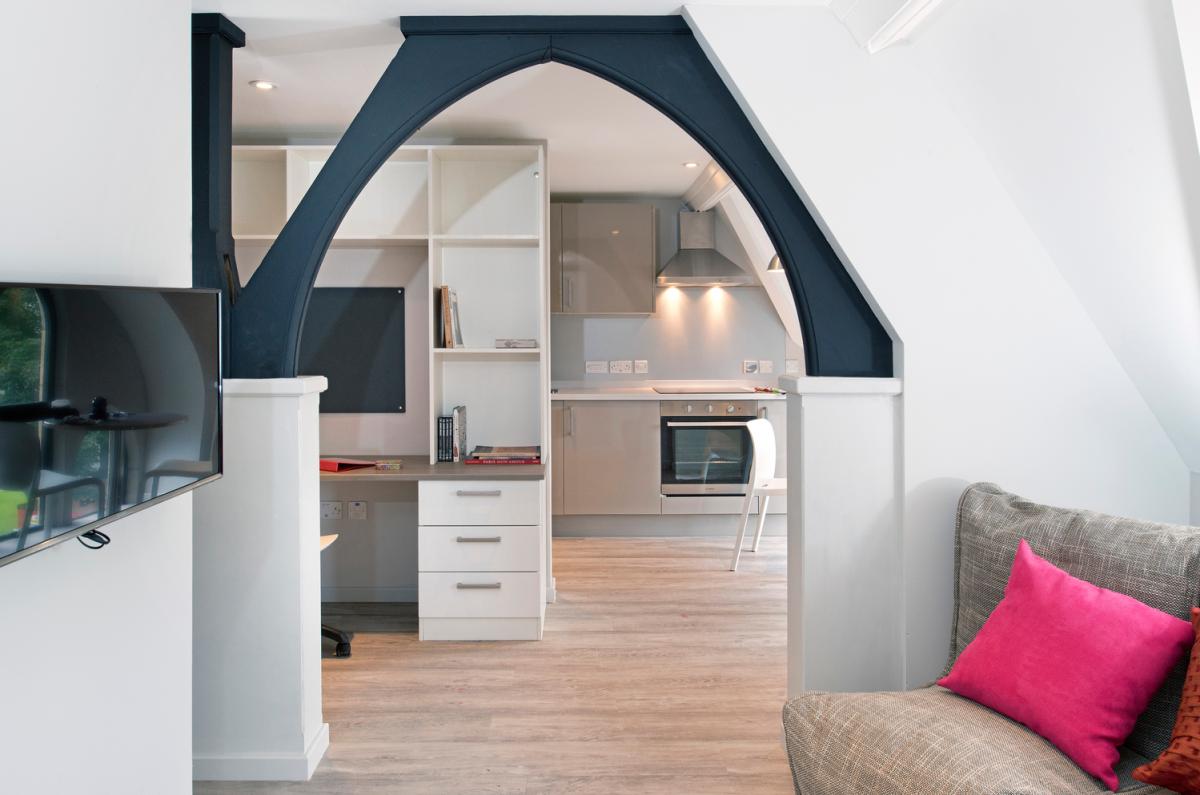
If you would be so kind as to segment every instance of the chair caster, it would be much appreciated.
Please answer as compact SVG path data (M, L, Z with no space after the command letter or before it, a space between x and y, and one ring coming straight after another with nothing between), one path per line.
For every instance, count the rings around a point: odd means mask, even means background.
M336 644L334 656L340 658L347 658L351 656L351 647L350 643L342 643L340 642Z

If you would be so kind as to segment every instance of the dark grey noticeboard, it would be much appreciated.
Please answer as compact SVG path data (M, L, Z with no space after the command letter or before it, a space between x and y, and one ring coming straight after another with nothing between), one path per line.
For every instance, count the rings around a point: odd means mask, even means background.
M298 372L303 375L325 375L330 386L320 397L320 412L325 413L377 413L405 411L405 353L404 290L399 288L317 288L312 290L303 325L299 350Z

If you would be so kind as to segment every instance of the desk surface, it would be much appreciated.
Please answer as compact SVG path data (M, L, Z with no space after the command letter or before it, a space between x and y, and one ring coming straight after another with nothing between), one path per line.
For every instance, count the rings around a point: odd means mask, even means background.
M343 482L369 482L439 480L539 480L545 478L545 468L544 464L530 465L499 465L451 463L430 464L427 456L412 455L398 456L379 455L375 456L336 456L344 458L359 458L370 461L379 460L403 460L403 468L395 471L380 471L371 467L338 472L320 471L320 481Z

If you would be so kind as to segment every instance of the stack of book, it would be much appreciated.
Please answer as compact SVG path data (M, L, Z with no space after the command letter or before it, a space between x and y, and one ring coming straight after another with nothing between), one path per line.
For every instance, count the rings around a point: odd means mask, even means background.
M452 415L437 417L437 462L459 462L464 459L466 448L466 407L461 405L453 408Z
M435 288L436 321L435 325L436 347L443 348L464 347L459 315L457 293L448 286L443 285Z
M541 464L540 446L485 446L481 445L475 447L465 460L465 464L507 464L518 465Z

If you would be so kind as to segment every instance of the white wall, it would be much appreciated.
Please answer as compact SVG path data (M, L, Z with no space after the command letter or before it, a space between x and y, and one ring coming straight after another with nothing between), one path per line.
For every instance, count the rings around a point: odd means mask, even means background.
M927 682L944 663L950 624L953 515L956 498L967 482L986 479L1038 500L1154 519L1184 521L1188 513L1188 473L1172 443L998 177L992 164L949 106L929 89L929 77L915 63L918 45L895 47L869 57L825 8L687 8L693 28L813 206L902 340L904 523L908 684Z
M1181 54L1182 29L1177 37L1170 3L1117 0L1009 0L1003 3L962 0L947 4L919 33L912 51L975 141L1046 251L1054 261L1191 468L1200 471L1200 308L1200 162Z
M0 187L0 232L4 245L1 280L190 286L190 4L176 0L119 0L101 5L28 3L6 8L7 42L0 52L0 79L8 115L0 130L0 145L9 153ZM94 553L71 541L0 569L0 620L7 652L0 656L0 749L0 792L182 793L191 791L191 497L185 495L108 526L112 544Z

